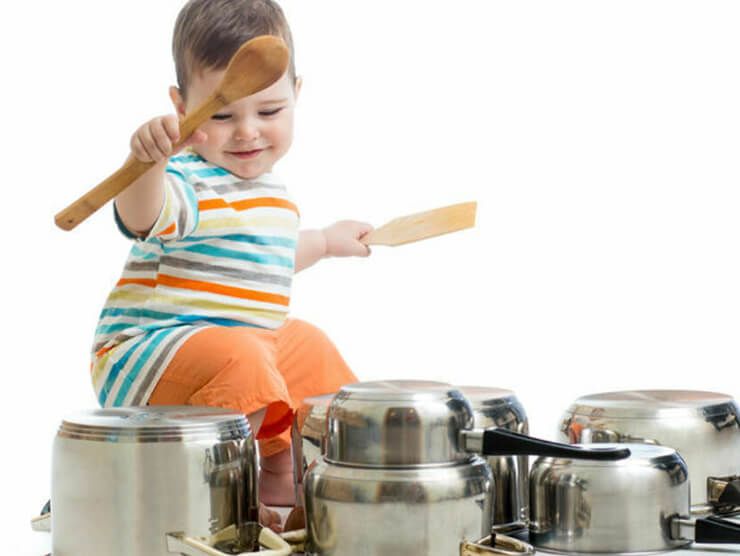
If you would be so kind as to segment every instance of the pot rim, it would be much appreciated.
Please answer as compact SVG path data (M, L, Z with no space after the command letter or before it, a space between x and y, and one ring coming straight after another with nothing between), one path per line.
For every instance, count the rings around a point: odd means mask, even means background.
M663 417L681 417L692 418L702 414L710 408L736 404L732 396L716 392L688 390L657 389L653 390L634 390L602 392L579 397L569 407L566 413L593 418L638 419L651 419Z

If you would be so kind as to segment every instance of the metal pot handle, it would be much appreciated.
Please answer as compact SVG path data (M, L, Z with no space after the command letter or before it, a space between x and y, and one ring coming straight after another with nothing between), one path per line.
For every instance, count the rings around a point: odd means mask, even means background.
M478 556L488 554L502 554L506 556L517 556L534 554L535 550L533 546L523 541L504 535L495 533L475 542L463 541L460 546L460 556Z
M708 477L707 482L707 487L709 502L714 506L735 506L740 505L740 475L732 475L734 476L716 477Z
M548 441L504 429L494 427L483 430L461 430L461 444L466 451L480 453L484 455L533 455L551 457L561 457L577 459L610 460L621 460L630 456L629 448L599 448L597 443L592 445L588 448Z
M247 553L241 553L241 556L257 555L262 556L287 556L293 552L291 545L285 540L297 543L305 542L305 530L287 533L285 539L266 527L261 527L258 540L260 545L270 550ZM167 551L192 556L230 556L214 548L197 538L187 536L185 533L178 532L167 534ZM51 531L51 512L48 511L31 519L31 528L35 531L42 531L47 532ZM47 502L45 509L49 506Z
M31 518L31 527L33 531L46 532L51 532L51 506L50 500L45 503L38 516Z
M33 531L42 532L51 532L51 513L47 513L31 518L31 527Z
M683 518L679 516L672 516L669 520L671 538L678 540L690 540L699 543L712 543L727 544L731 543L736 544L740 543L740 524L714 516L710 516L705 518L691 519Z
M231 556L209 545L201 539L190 537L180 531L166 534L168 552L190 556ZM262 526L258 539L261 546L268 548L268 550L255 552L242 553L238 556L289 556L292 552L292 548L284 539L270 529Z

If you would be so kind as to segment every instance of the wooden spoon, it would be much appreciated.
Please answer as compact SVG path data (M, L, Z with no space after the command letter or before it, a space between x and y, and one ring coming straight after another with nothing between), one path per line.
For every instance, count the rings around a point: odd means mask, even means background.
M196 129L223 107L239 99L255 93L269 86L278 80L286 71L289 59L289 52L283 41L279 37L265 35L253 39L243 44L230 60L221 83L208 99L180 122L180 140L172 149L176 153L180 145L189 138ZM143 162L131 157L121 168L55 216L56 225L65 230L71 230L117 195L153 166L155 162Z
M477 202L468 202L448 206L424 212L409 215L397 218L361 237L360 241L366 245L381 245L396 246L469 228L474 226L477 206Z

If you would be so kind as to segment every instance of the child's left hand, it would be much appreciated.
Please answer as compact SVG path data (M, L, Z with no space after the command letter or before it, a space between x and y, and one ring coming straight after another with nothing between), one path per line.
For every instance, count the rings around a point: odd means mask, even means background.
M373 230L373 226L367 223L347 220L337 222L322 230L326 243L326 255L337 257L355 256L364 257L368 256L371 252L368 246L359 241L361 237Z

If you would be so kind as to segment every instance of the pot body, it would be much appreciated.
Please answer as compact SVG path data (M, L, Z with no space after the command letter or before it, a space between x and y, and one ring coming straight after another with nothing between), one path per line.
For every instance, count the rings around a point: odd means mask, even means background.
M577 399L563 415L559 430L559 440L572 443L615 442L658 444L676 449L686 462L691 474L691 502L695 514L708 511L710 478L740 475L740 411L737 404L730 396L709 392L664 390L613 392L591 395Z
M485 461L473 456L466 462L451 465L392 468L361 467L335 464L322 457L312 464L305 476L305 487L308 539L307 554L333 556L386 556L390 554L412 554L420 556L448 556L459 553L460 542L464 539L472 540L487 535L492 502L488 495L491 483L491 472Z
M427 381L377 381L351 384L343 387L332 400L327 413L327 437L325 455L328 461L350 465L381 468L438 465L449 465L469 461L471 455L460 445L459 431L473 429L473 411L469 401L457 390L449 384Z
M529 520L528 463L528 456L490 456L484 457L492 470L493 478L489 495L493 501L491 528L497 531L514 531L526 528ZM479 429L496 427L527 435L529 431L527 416L524 408L512 391L503 389L473 386L462 386L457 389L470 401L474 415L474 428Z
M152 556L168 556L166 532L184 532L192 536L206 537L235 524L239 537L235 543L242 550L256 550L258 500L254 441L244 416L226 411L191 407L146 407L96 410L64 420L54 440L52 482L52 551L55 556L129 556L133 554Z
M562 458L538 458L532 466L530 478L531 508L530 541L538 547L552 551L571 553L632 553L670 550L689 544L689 540L674 540L671 536L671 518L689 516L689 487L687 465L675 450L666 447L630 444L631 458L615 462L578 461Z

